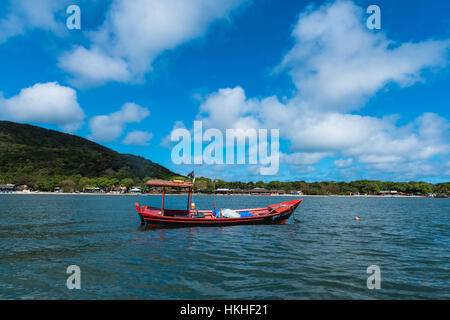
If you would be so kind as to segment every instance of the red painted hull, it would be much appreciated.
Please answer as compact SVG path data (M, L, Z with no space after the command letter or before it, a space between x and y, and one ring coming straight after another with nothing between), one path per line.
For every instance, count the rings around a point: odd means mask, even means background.
M253 215L249 217L229 218L216 218L210 210L201 210L197 211L191 210L190 212L181 210L164 210L164 214L161 214L161 210L157 208L145 206L140 207L136 202L136 207L142 224L151 226L168 227L168 226L175 227L208 226L221 226L265 224L285 224L298 206L302 201L302 199L284 202L263 208L245 209L235 210L238 211L247 211ZM197 218L192 216L193 213L199 213L205 217Z

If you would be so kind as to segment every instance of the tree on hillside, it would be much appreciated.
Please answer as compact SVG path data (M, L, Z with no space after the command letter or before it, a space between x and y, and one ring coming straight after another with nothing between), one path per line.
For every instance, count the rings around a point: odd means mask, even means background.
M60 182L63 192L67 193L76 191L75 190L76 184L73 180L67 179Z
M127 189L129 189L133 187L134 183L133 179L129 178L124 178L126 179L122 179L120 182L121 185L127 187Z

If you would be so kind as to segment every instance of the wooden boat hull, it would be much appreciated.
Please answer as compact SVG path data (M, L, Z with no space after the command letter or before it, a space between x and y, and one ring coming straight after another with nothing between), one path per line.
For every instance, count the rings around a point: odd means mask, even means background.
M172 210L173 216L168 216L154 213L156 208L148 207L139 207L138 203L136 206L141 223L141 224L149 226L160 227L204 227L223 226L246 225L269 224L284 224L291 216L302 201L301 199L269 206L266 208L246 209L236 210L237 211L247 211L252 212L253 216L249 217L229 218L216 218L213 216L211 211L198 211L201 213L209 215L207 218L200 218L188 217L187 212L185 217L175 215L175 213L181 213L181 211Z

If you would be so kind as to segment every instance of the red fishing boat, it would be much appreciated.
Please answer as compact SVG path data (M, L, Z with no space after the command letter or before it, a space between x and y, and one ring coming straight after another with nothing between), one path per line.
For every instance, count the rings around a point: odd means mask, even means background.
M224 226L254 224L285 224L302 201L303 199L288 201L261 208L243 209L234 210L228 209L216 209L214 204L214 210L197 210L192 205L193 183L181 181L173 181L151 180L146 183L151 187L162 187L162 202L160 208L148 206L141 206L137 203L135 203L138 214L143 225L154 226L177 226L181 227L192 226ZM164 208L164 200L167 187L183 188L188 192L187 206L186 210L176 210Z

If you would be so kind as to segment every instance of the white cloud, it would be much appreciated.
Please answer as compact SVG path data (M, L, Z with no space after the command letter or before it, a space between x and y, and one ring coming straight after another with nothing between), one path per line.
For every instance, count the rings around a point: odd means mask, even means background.
M416 119L415 122L402 127L389 127L368 138L366 142L348 149L348 153L356 155L360 155L360 162L374 163L378 162L382 163L389 162L411 161L428 159L438 155L444 155L449 153L450 149L448 142L450 137L449 132L450 125L448 120L432 113L426 113Z
M302 113L295 109L290 102L283 104L273 97L262 99L247 99L241 87L222 89L208 96L203 102L200 107L199 119L203 120L204 128L217 128L223 130L229 128L239 128L243 129L256 128L279 128L285 139L290 140L292 153L281 153L281 163L287 163L299 170L306 166L318 163L322 159L336 155L353 158L335 161L337 167L347 167L353 163L353 159L375 170L381 170L382 164L389 163L393 169L388 172L394 171L396 167L399 172L406 172L407 168L414 169L414 165L403 165L408 163L448 154L449 150L448 141L449 121L432 113L425 113L412 122L400 127L396 126L397 116L392 116L380 118L335 112Z
M301 14L293 32L296 43L286 55L278 70L288 70L298 90L291 99L282 102L275 96L259 99L247 98L243 87L223 88L205 98L200 107L198 118L203 120L206 126L220 128L271 128L280 129L281 137L289 142L292 153L283 155L282 162L299 166L314 164L325 157L336 155L346 158L351 157L352 163L359 162L374 170L382 170L390 164L390 171L407 176L409 172L420 173L416 165L437 156L447 157L449 152L449 120L427 112L407 125L397 126L398 115L380 118L355 114L372 96L389 84L395 84L401 87L409 86L419 81L424 82L424 71L445 67L448 61L449 41L425 41L414 43L396 43L388 39L383 33L370 31L366 28L363 20L364 12L350 1L338 1L315 9L308 9ZM336 166L350 165L350 159L335 161ZM429 174L437 170L423 170Z
M293 131L288 131L287 136L291 139L293 149L314 152L338 151L349 148L364 143L370 137L389 125L386 122L376 118L350 114L332 113L318 113L305 116L299 115L294 121L294 127L288 126Z
M6 15L0 19L0 43L7 41L9 38L26 33L28 30L39 29L46 31L50 31L59 35L65 33L65 21L62 22L56 21L55 16L58 10L64 9L68 1L40 0L15 0L9 2Z
M123 144L141 146L148 146L149 142L152 138L153 137L152 133L147 132L143 131L131 131L133 132L129 132L122 142Z
M450 41L426 41L415 43L411 42L400 44L386 38L385 34L367 29L361 18L365 16L362 9L349 1L338 1L334 3L325 5L314 11L307 11L301 14L293 33L295 45L286 55L280 67L288 69L299 92L297 100L301 106L315 110L350 111L362 107L365 101L388 83L395 83L401 86L409 86L421 80L421 72L427 68L444 67L447 63L447 51L450 45Z
M88 50L82 47L78 47L69 53L63 54L58 65L75 77L75 79L84 79L80 82L79 80L74 81L74 83L80 85L94 83L101 83L112 80L115 81L126 81L130 79L130 75L127 64L122 59L108 56L97 49Z
M104 115L96 116L90 119L89 124L91 132L89 139L104 142L112 142L122 135L127 123L136 123L141 121L150 115L149 110L134 103L125 103L120 110L108 115Z
M396 180L405 180L403 181L413 180L419 177L425 177L442 176L449 175L442 171L442 166L438 163L434 163L420 160L420 161L398 163L388 162L382 162L366 165L366 168L370 171L377 172L381 175L387 176Z
M246 98L244 90L240 87L236 87L234 88L229 88L221 89L217 92L212 94L207 97L200 107L200 120L203 120L204 127L208 127L222 129L229 129L238 128L242 129L253 128L258 128L258 121L254 117L254 113L259 101L253 100L249 100Z
M153 60L164 51L173 49L182 44L204 34L211 23L217 19L226 18L230 11L238 6L244 0L222 0L218 1L202 0L193 0L189 1L179 0L137 0L133 1L123 0L113 0L103 25L95 32L90 35L90 48L76 48L60 57L60 66L73 75L75 83L93 85L113 81L125 82L141 80L147 72L151 71ZM89 63L96 63L100 65L99 75L83 65L86 57ZM112 69L108 71L108 65L112 65Z
M315 164L319 162L323 159L327 157L332 155L332 153L325 152L305 153L297 152L293 152L295 153L286 154L282 153L281 156L281 162L297 165L308 165Z
M389 172L396 170L406 173L406 169L415 169L410 163L417 162L441 155L447 155L449 151L449 124L448 120L432 113L425 113L412 122L400 127L396 125L397 116L381 118L334 112L299 113L290 103L283 104L273 97L260 100L246 98L242 88L222 89L208 97L200 107L200 115L208 127L227 128L279 128L285 139L290 140L292 153L282 153L281 162L297 166L313 165L323 159L337 154L346 157L354 157L358 162L362 163L375 170L382 170L384 164L389 163L392 168ZM346 160L337 160L334 164L338 167L349 166L355 160L351 158Z
M353 163L353 159L351 158L347 158L349 159L338 159L334 161L335 166L339 168L345 168L349 167Z
M61 86L55 82L38 83L31 87L22 89L18 95L7 99L0 96L0 116L11 121L30 122L45 124L55 124L67 131L72 132L78 129L82 125L85 115L78 103L76 91L72 88Z

